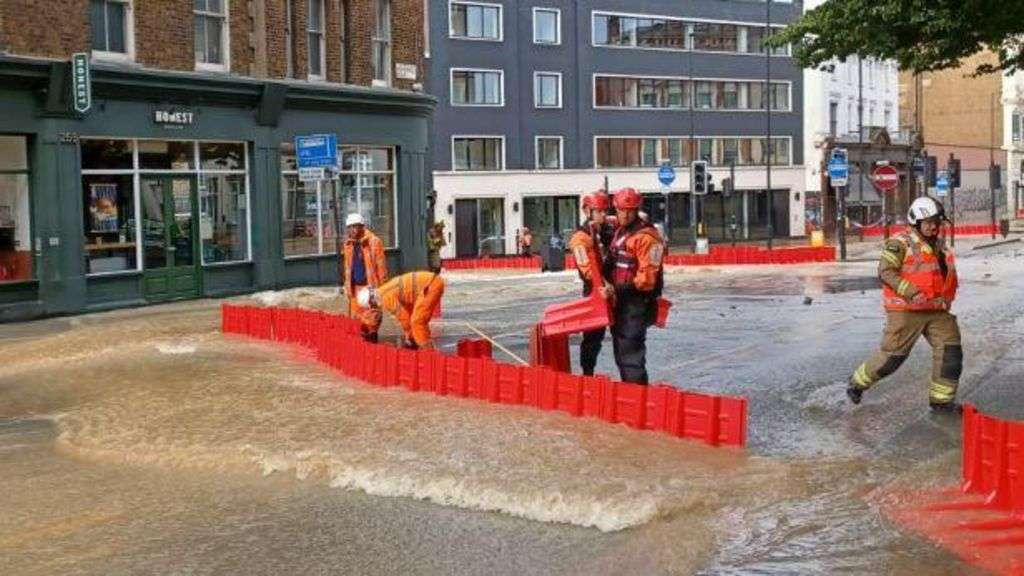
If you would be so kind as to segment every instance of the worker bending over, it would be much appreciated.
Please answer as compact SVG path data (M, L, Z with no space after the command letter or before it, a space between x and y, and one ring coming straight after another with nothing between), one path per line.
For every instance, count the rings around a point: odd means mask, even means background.
M643 384L649 383L646 367L646 336L648 327L655 322L657 311L657 299L663 290L663 266L664 245L655 227L639 219L638 212L642 204L642 197L635 189L625 188L615 193L613 201L617 216L617 227L611 244L608 264L615 292L614 323L612 330L614 353L622 381Z
M403 330L403 347L412 349L433 347L429 323L435 310L440 304L445 288L445 283L438 273L418 271L404 274L389 280L378 288L365 287L360 290L357 296L359 306L365 310L361 317L363 331L367 340L376 342L379 329L382 322L383 311L387 311L396 318Z
M850 379L847 395L854 404L859 404L863 393L876 383L897 370L907 358L918 338L923 334L933 349L933 364L930 385L930 405L933 410L952 410L962 368L961 337L956 317L949 312L957 293L958 281L953 254L939 237L941 225L946 219L943 206L933 198L923 197L915 200L909 209L907 230L885 242L879 266L879 275L883 284L883 302L886 312L886 323L880 351L858 367Z
M347 238L343 247L344 255L343 288L349 303L349 317L359 318L365 309L358 304L356 296L360 289L364 287L375 288L385 283L388 278L388 272L383 242L365 226L365 222L361 214L354 213L347 215L346 222ZM368 333L363 336L369 338Z
M582 195L582 210L585 217L583 222L570 238L569 247L572 252L578 272L583 283L583 297L590 296L596 286L600 287L602 296L607 299L614 299L614 291L605 264L608 254L608 250L614 235L614 228L607 220L607 213L610 208L610 198L604 189ZM584 333L580 347L580 364L584 375L593 375L606 331L604 327Z

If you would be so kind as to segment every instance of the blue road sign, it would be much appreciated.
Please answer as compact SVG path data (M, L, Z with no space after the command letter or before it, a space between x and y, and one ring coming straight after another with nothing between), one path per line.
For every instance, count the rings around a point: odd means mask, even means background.
M662 185L669 186L675 181L676 177L675 170L669 165L662 165L658 171L658 178Z
M338 165L337 150L337 139L335 134L318 134L306 136L296 136L295 145L298 168L334 168Z
M834 149L828 163L828 169L829 177L832 182L833 186L841 186L845 185L849 177L849 166L847 157L847 153L845 149Z
M947 171L940 171L937 176L936 183L936 195L942 197L947 196L949 192L950 186L949 176Z
M925 171L925 162L923 157L919 156L915 156L912 162L913 172L919 176L924 175Z

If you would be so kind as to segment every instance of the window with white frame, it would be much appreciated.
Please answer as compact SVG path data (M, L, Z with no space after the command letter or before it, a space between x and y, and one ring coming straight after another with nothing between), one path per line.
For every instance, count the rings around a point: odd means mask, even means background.
M454 136L453 141L453 171L498 171L503 170L504 158L504 141L503 137L478 136Z
M228 42L230 36L228 28L227 6L228 0L194 0L194 28L195 60L198 68L226 69L229 51Z
M142 201L138 183L147 177L193 175L198 183L200 252L202 265L248 261L250 252L249 186L247 145L243 142L204 142L177 140L142 140L82 139L81 144L82 187L85 266L86 274L96 274L137 271L144 268L143 246L138 239L146 236L156 224L139 217Z
M734 163L738 166L752 166L763 165L768 161L769 147L765 138L751 137L726 138L720 137L699 137L694 140L681 137L605 137L595 137L595 168L653 168L666 163L679 167L685 166L695 158L705 160L716 166L724 166ZM791 162L791 140L787 137L773 137L771 141L772 164L788 166Z
M308 75L311 79L323 79L325 75L325 60L324 39L325 19L324 0L308 0L307 29Z
M473 2L453 1L450 4L450 37L462 39L500 41L502 40L502 6L498 4L493 4Z
M93 54L101 57L132 58L133 54L133 28L132 5L131 0L90 0L91 47Z
M544 44L557 45L561 43L560 32L560 10L551 8L533 8L533 40L535 44Z
M320 183L299 181L293 142L283 142L281 146L282 244L285 257L313 256L336 253L339 236L339 225L349 213L359 213L372 231L390 248L397 246L395 188L396 184L395 153L393 148L381 146L339 146L341 165L338 181Z
M392 81L391 22L391 5L390 0L376 0L375 23L372 40L373 48L372 58L373 70L373 81L374 85L390 86Z
M535 107L540 108L559 108L562 106L561 73L549 72L536 72L534 76L535 91Z
M451 73L451 104L458 106L503 106L503 71L497 70L481 70L453 69Z
M538 170L558 170L563 168L562 149L563 151L563 138L560 136L555 137L545 136L538 136L536 139L536 154L535 165Z

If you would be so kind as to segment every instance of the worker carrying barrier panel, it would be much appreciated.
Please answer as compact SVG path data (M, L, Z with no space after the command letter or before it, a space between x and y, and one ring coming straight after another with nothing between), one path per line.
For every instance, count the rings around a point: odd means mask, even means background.
M436 308L440 306L446 284L439 274L426 271L418 271L404 274L392 279L376 289L368 287L363 288L358 292L359 305L366 309L361 318L365 333L370 334L369 341L375 341L385 311L393 315L402 327L403 333L403 346L412 349L433 347L429 323Z

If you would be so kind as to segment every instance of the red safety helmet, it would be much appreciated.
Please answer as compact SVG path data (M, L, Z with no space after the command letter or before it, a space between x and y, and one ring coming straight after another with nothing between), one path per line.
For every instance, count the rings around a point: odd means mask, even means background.
M615 208L619 210L638 210L642 204L642 196L633 188L626 187L614 193L613 203Z
M582 210L600 210L607 211L610 207L611 202L608 194L603 189L587 193L582 196Z

